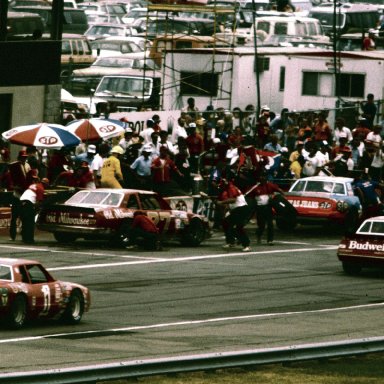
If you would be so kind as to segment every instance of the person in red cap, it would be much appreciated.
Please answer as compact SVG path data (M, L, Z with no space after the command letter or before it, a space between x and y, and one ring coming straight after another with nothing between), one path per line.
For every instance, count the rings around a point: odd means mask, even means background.
M21 209L21 215L22 231L21 229L22 241L26 244L34 244L35 221L35 217L39 204L44 200L45 187L49 185L49 181L47 178L43 178L40 183L36 170L32 170L32 183L24 192L20 197Z
M333 162L332 171L333 175L335 176L348 177L353 170L354 168L354 163L351 157L351 150L349 146L343 146L340 150L339 154L336 157Z

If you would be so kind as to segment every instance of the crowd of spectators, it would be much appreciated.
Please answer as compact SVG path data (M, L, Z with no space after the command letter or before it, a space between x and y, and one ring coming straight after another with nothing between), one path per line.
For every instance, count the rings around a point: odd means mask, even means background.
M40 177L47 177L53 185L63 185L76 188L121 187L154 190L165 196L191 194L194 190L194 178L201 173L206 181L203 188L210 195L217 194L217 179L223 176L234 181L243 191L253 184L261 171L266 171L269 180L291 180L323 173L338 176L350 176L352 171L366 170L373 180L381 181L384 158L382 142L384 135L382 124L375 124L377 109L373 95L369 94L366 101L362 103L354 126L348 126L341 116L336 118L333 127L328 121L327 111L311 112L298 114L285 108L278 115L264 105L258 114L251 104L243 110L235 108L231 111L210 106L200 112L190 97L188 104L182 111L171 133L156 113L146 123L142 132L134 132L127 125L123 136L97 143L86 143L71 149L65 148L48 153L26 147L28 154L27 163L38 172ZM0 153L2 158L0 174L1 188L12 190L12 179L9 175L9 151L6 143L1 143ZM128 113L125 120L130 118Z

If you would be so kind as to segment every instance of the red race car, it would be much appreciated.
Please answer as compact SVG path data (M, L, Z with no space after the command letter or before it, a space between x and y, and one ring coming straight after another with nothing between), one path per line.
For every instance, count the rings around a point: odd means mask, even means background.
M384 216L378 216L367 219L363 222L354 235L343 238L340 243L337 253L338 258L342 263L343 269L347 274L356 275L360 273L363 267L384 267Z
M39 262L35 261L22 259L0 258L0 318L5 321L7 325L13 328L22 328L28 319L61 319L70 324L76 324L80 322L84 312L88 312L90 305L90 291L85 287L78 284L56 280L51 275Z
M57 241L68 243L80 238L89 239L104 239L109 240L116 244L124 241L127 237L135 211L139 210L143 212L154 221L164 239L176 238L183 244L191 246L197 246L210 235L208 219L204 216L180 210L173 210L167 201L155 192L129 189L101 189L83 190L76 193L62 204L54 204L45 206L40 213L37 223L38 229L51 232Z

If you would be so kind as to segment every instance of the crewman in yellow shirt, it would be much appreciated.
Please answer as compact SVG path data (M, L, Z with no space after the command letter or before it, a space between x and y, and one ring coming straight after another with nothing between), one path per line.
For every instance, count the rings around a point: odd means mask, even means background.
M117 189L122 188L121 184L124 180L123 179L119 157L124 154L124 150L118 145L112 148L111 152L111 156L107 159L104 160L103 165L101 171L101 178L100 183L102 188L113 188Z

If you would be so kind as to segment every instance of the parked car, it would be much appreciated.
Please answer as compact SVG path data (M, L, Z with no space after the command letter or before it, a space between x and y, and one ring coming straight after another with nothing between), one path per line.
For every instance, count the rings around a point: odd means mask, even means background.
M64 8L63 13L63 17L62 32L65 33L83 34L88 28L88 23L87 18L84 11L80 9ZM12 8L16 12L28 12L37 14L41 16L43 20L44 24L44 32L50 33L52 25L52 7L44 6L16 6Z
M197 246L209 236L209 225L206 217L183 211L173 210L163 198L155 192L129 189L99 189L79 191L62 204L55 204L44 207L38 218L37 225L40 230L51 232L57 241L66 243L74 241L79 238L90 239L104 239L119 242L126 240L135 210L143 210L146 215L152 219L165 239L176 238L182 243L191 246Z
M101 1L97 2L82 2L78 4L78 9L83 9L86 13L91 12L96 12L100 14L112 15L117 16L120 18L126 14L126 10L124 6L121 4L112 2L104 1Z
M34 13L14 12L10 11L7 15L7 41L15 40L32 39L42 34L44 30L44 24L42 19L39 15Z
M201 18L197 19L184 18L175 16L171 18L160 18L148 19L148 22L146 26L146 31L139 34L141 36L145 36L152 41L157 35L172 34L201 35L199 36L211 36L215 33L220 31L220 27L214 20Z
M103 56L98 58L90 67L73 71L70 81L70 88L75 95L89 95L92 89L96 89L103 76L110 75L117 75L122 74L122 70L129 69L139 69L156 70L159 68L152 59L144 58L144 54L141 52L139 53L127 54L119 56Z
M111 36L118 36L122 37L129 36L133 36L137 33L134 29L123 24L105 23L98 24L94 24L89 27L83 34L90 40L94 40Z
M142 37L132 36L112 36L92 41L91 44L94 55L98 57L105 56L114 56L134 53L143 52L150 48L150 43L146 39Z
M363 268L370 267L384 267L384 216L380 216L370 218L364 221L353 235L343 238L340 243L338 248L337 255L338 259L342 262L343 270L348 274L355 275L360 273Z
M290 188L285 197L293 206L297 212L297 216L293 220L282 217L277 218L277 225L281 228L294 228L297 223L313 224L326 223L333 223L343 225L347 233L351 233L355 231L360 221L362 213L362 208L359 198L355 196L352 186L353 179L345 177L312 176L297 180Z
M265 34L265 39L277 35L298 37L307 39L309 38L315 41L328 42L330 41L329 37L325 35L325 33L319 20L314 18L290 15L284 15L282 16L261 16L256 18L256 30L258 34L263 33ZM253 28L248 29L250 35L253 29Z
M118 16L114 15L104 14L100 14L96 12L95 13L89 12L87 12L86 15L88 20L88 24L91 25L95 24L106 23L123 24L121 20Z
M27 320L36 319L61 319L68 323L75 324L79 323L82 319L83 313L89 310L91 301L89 289L79 284L61 281L54 279L48 271L37 261L22 259L0 258L0 318L9 326L13 328L22 328L25 324Z
M368 31L368 29L373 28L377 25L380 15L378 6L373 4L347 3L341 3L336 12L336 23L334 23L334 8L333 3L325 3L311 9L308 16L318 19L321 23L326 34L333 35L334 33L334 27L338 35L341 34Z

